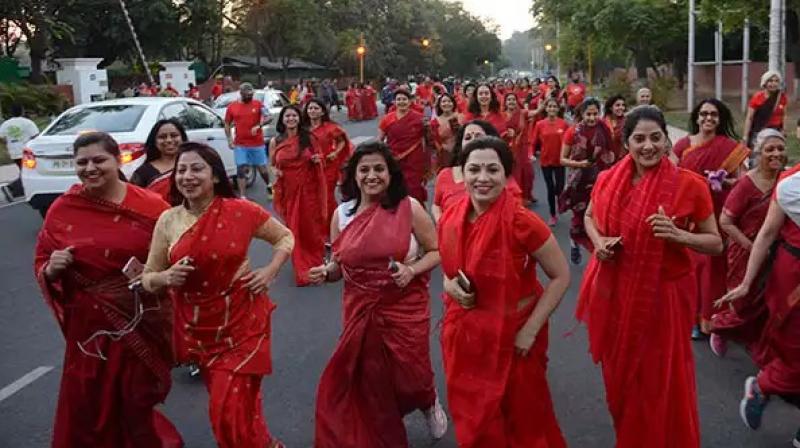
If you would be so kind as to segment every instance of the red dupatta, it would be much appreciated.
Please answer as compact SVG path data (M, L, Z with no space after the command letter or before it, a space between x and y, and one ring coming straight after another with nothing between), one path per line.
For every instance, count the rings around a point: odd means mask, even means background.
M592 193L593 220L601 236L622 236L623 248L612 261L600 261L592 255L581 286L576 317L587 324L591 352L595 362L600 362L612 374L607 381L607 396L612 415L620 415L625 387L639 371L638 366L644 352L653 348L647 345L651 327L657 324L659 317L653 310L659 298L662 262L666 243L654 237L646 218L657 212L660 205L669 216L679 184L679 170L665 156L658 166L650 170L633 186L634 162L630 155L623 160L604 174Z
M679 166L699 174L706 178L709 171L725 170L729 176L735 175L739 168L749 155L749 149L743 144L723 135L717 135L713 139L699 145L691 145L689 137L676 143L674 151L680 159ZM726 187L722 192L711 191L715 207L715 216L718 217L730 189Z
M469 223L469 216L473 208L471 200L467 195L446 210L440 222L438 231L443 273L453 279L461 269L472 283L477 298L475 309L465 310L446 294L446 309L443 323L442 344L451 413L459 431L459 443L469 447L485 431L500 410L502 401L507 389L514 353L514 339L519 326L517 307L524 287L523 280L515 269L511 245L513 241L513 220L516 208L520 206L520 201L504 191L494 204L473 222Z
M171 187L171 180L172 170L168 170L152 179L146 188L151 191L155 192L160 196L166 201L169 202L169 199Z
M343 302L343 330L335 351L321 376L317 399L315 448L367 447L400 447L408 445L403 416L412 411L431 407L436 398L429 349L430 317L429 295L427 289L429 274L418 275L404 288L399 288L394 282L388 267L391 259L404 260L408 254L412 229L412 212L410 199L406 198L393 210L387 210L376 204L364 210L347 225L333 245L333 253L341 268L345 282Z
M295 245L292 256L296 284L303 286L309 284L308 269L321 264L324 256L324 247L329 231L327 200L328 198L323 163L312 162L312 155L321 155L316 140L312 138L312 146L301 150L299 136L291 136L277 143L274 153L274 164L283 173L274 183L274 208L295 236Z
M52 205L38 238L35 255L35 272L44 297L54 313L68 344L80 344L88 351L101 358L103 354L97 350L106 342L97 339L97 345L91 341L97 331L102 330L124 333L118 343L124 343L159 378L158 389L165 397L171 386L170 307L157 297L145 294L135 298L121 270L133 255L141 261L146 260L155 223L160 213L169 206L156 196L134 185L126 184L127 192L122 204L116 204L86 195L82 185L74 185ZM51 282L45 278L44 272L53 251L73 246L74 262L59 281ZM99 314L108 322L107 328L84 328L81 324L92 321L86 314ZM141 319L129 332L130 324L138 315ZM137 309L139 303L146 312Z
M183 287L170 289L175 311L175 343L177 359L182 363L195 362L205 367L252 374L267 374L271 372L270 342L270 314L275 307L266 294L252 294L235 276L246 259L251 240L257 229L270 219L270 214L257 205L245 200L216 197L198 220L178 240L172 247L169 254L170 263L174 264L186 257L191 257L194 270Z

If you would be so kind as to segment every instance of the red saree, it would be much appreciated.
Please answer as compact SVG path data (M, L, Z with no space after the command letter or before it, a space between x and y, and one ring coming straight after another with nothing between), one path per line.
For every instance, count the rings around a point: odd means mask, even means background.
M623 237L623 248L612 261L600 261L593 256L588 264L580 290L576 317L587 325L591 355L602 367L608 406L614 422L618 448L685 448L700 447L700 442L693 354L688 336L692 323L692 299L681 292L681 280L690 271L688 249L655 238L645 219L663 206L668 216L674 216L678 226L685 229L708 218L713 212L710 196L703 188L704 181L690 172L676 168L666 157L633 186L634 162L628 156L600 177L592 193L594 222L601 235Z
M363 112L363 119L370 120L378 116L377 105L377 92L370 86L366 86L361 92L360 98L361 104L361 109Z
M380 130L386 135L386 141L401 168L409 195L424 204L427 199L426 178L430 165L430 158L423 141L425 133L424 115L413 110L409 110L402 118L397 116L397 112L391 112L382 119L379 125Z
M470 280L477 296L475 309L466 310L446 294L441 338L449 404L459 448L480 448L567 447L554 413L546 377L548 337L548 325L544 325L527 357L516 356L514 345L516 334L529 317L543 290L536 277L536 263L529 255L541 247L551 234L548 228L536 215L522 207L520 201L505 191L486 212L470 223L471 199L465 196L444 213L438 228L443 272L453 278L460 268Z
M360 98L356 89L350 88L345 92L345 103L347 110L348 119L352 121L358 121L363 120L363 111Z
M490 123L497 131L499 136L504 139L506 138L507 122L502 113L498 112L491 112L485 115L481 114L476 115L469 112L467 112L465 116L465 123L474 120L482 120Z
M343 165L346 163L352 151L352 146L345 131L338 124L331 122L325 122L318 127L311 130L318 143L325 161L324 166L324 170L326 190L327 194L326 198L327 208L325 223L330 223L334 212L337 206L337 202L335 196L335 190L341 174ZM328 161L327 156L337 150L337 145L343 140L345 141L345 147L334 160Z
M534 170L529 155L529 128L527 120L527 111L520 109L507 118L507 129L514 129L515 135L513 138L505 137L514 156L514 167L512 174L522 190L522 197L523 201L529 202L533 200Z
M403 289L397 288L387 267L392 256L395 260L406 260L412 232L412 215L410 199L404 199L396 210L386 210L377 205L365 210L350 222L334 243L334 257L339 263L344 277L343 330L336 348L321 377L317 396L315 448L391 448L408 446L403 416L417 409L423 410L432 407L436 398L429 349L430 315L428 286L429 274L418 275Z
M587 126L582 121L564 133L564 144L570 146L569 159L576 161L589 161L593 164L587 168L574 168L570 169L565 189L558 198L558 210L561 214L571 209L573 215L570 226L570 236L572 240L581 245L589 252L593 252L593 245L586 234L584 226L584 216L596 181L600 172L609 169L619 160L613 150L611 132L602 121L593 126Z
M705 178L707 171L725 170L731 175L735 174L749 154L749 150L744 145L725 136L720 135L702 145L692 146L688 136L676 142L673 151L680 160L679 166L699 174ZM692 252L692 256L695 267L695 287L698 310L705 328L714 313L713 302L721 297L726 291L726 259L725 255L713 256ZM730 190L727 186L720 192L711 192L717 221Z
M754 290L748 296L734 302L731 308L726 307L712 316L712 331L727 339L744 344L757 363L760 357L760 343L768 314L764 298L764 288L753 286ZM741 178L733 188L724 205L724 212L732 218L734 224L753 242L766 217L773 190L763 192L755 185L750 177L746 175ZM727 271L726 288L730 290L740 285L744 279L750 250L741 246L733 240L729 238L727 250Z
M153 407L164 401L171 387L170 312L169 302L144 293L140 297L147 311L141 314L142 320L129 332L116 341L106 336L92 337L100 330L120 332L136 317L136 303L121 269L133 255L143 262L146 258L155 222L168 205L154 194L128 183L126 198L118 205L87 196L80 185L75 186L53 203L38 238L35 255L35 272L43 294L54 313L64 335L66 346L52 442L53 447L95 447L104 448L181 447L183 443L175 427ZM57 281L49 282L43 273L53 251L73 246L74 262Z
M448 120L442 123L443 117L435 117L430 120L430 129L434 145L436 149L436 163L438 170L440 170L451 165L452 161L452 151L455 144L455 138L461 124L457 115L452 115Z
M758 383L764 395L777 394L789 399L795 406L800 406L800 256L800 226L786 216L781 232L779 244L771 273L767 280L765 299L770 312L765 332L766 347L762 366L758 376ZM780 175L782 179L800 171L800 164Z
M621 119L613 119L610 117L605 117L603 120L606 125L611 132L611 146L618 159L620 159L626 155L626 151L624 146L623 137L624 117Z
M441 170L437 176L434 191L434 196L433 203L441 208L442 212L451 205L457 203L463 197L468 196L464 182L455 182L453 175L453 169L462 169L459 167L448 167ZM522 196L522 191L512 176L506 184L506 189L516 198L520 199Z
M218 446L222 448L264 448L271 439L262 413L261 398L261 378L271 372L271 314L275 306L266 294L252 294L235 276L245 261L251 240L257 229L269 219L270 215L259 206L245 200L222 198L217 197L200 218L178 239L169 252L169 261L171 265L186 257L191 257L195 269L183 287L170 289L174 311L174 338L177 361L182 364L193 363L200 367L209 395L209 415Z
M324 247L329 230L327 202L326 181L323 164L312 162L311 157L316 154L321 156L318 144L312 137L312 147L300 150L299 137L293 136L278 142L274 151L274 164L282 173L275 182L273 188L274 196L273 201L275 209L292 232L295 238L295 245L292 255L292 262L296 286L309 286L308 273L309 269L322 263L325 251Z
M171 180L172 170L170 170L153 179L147 186L147 189L154 192L160 196L164 201L169 202L170 200Z

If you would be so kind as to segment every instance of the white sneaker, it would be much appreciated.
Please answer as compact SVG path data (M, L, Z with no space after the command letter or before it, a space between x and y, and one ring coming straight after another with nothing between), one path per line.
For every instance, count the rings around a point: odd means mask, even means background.
M431 408L423 411L431 437L437 440L441 439L447 431L448 427L448 418L439 401L438 397L437 397L434 404Z

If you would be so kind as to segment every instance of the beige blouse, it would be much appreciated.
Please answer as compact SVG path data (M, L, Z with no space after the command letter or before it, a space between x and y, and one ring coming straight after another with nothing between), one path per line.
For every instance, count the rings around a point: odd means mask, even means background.
M157 221L153 234L151 245L142 280L145 289L152 291L152 279L155 273L159 273L169 268L169 252L178 241L182 235L194 225L202 215L195 215L181 204L164 212ZM290 230L275 218L271 217L255 231L254 237L270 243L275 251L281 250L291 253L295 244L293 236ZM234 277L234 280L239 278L251 270L249 258L245 258Z

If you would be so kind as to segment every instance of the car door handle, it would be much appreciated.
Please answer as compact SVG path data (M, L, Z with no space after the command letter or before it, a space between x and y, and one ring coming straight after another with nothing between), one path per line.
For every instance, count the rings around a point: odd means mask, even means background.
M217 139L213 136L209 136L205 139L208 141L212 141Z

